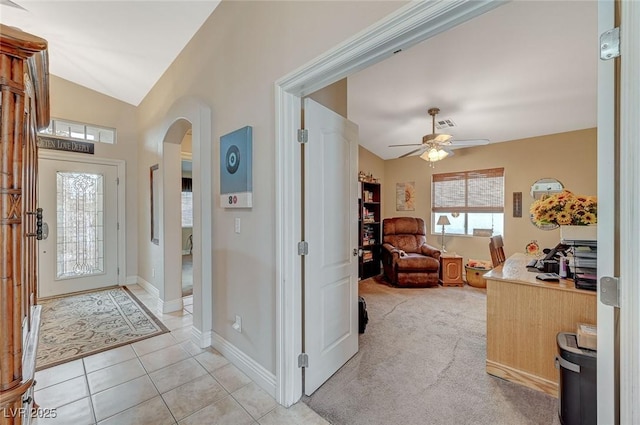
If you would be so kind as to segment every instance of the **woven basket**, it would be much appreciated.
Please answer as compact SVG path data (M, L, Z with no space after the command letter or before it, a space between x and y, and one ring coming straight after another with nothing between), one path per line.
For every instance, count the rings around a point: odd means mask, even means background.
M465 267L467 284L474 287L482 288L486 288L486 279L484 279L483 275L489 271L489 270L482 268L477 268L466 265Z

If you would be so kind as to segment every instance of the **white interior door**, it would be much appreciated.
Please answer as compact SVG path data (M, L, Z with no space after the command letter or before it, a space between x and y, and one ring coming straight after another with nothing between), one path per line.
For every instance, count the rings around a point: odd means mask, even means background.
M618 267L616 263L619 252L616 231L616 211L620 208L616 204L616 194L620 188L616 182L618 157L616 159L615 122L615 78L614 60L601 61L598 66L598 209L598 277L616 275ZM619 415L619 393L618 340L619 330L617 309L602 303L599 295L597 309L598 340L597 345L597 407L599 424L615 424ZM602 33L614 27L614 1L600 1L598 5L598 33ZM592 54L599 54L596 49Z
M358 351L358 315L357 198L358 129L356 125L330 110L309 99L304 99L305 127L308 131L308 142L305 146L305 178L304 239L309 243L309 253L305 256L304 279L304 349L308 356L308 366L304 372L304 391L309 396Z
M43 212L43 219L48 229L48 236L39 242L39 297L46 297L118 285L118 260L117 181L118 175L116 166L63 160L46 159L40 158L39 163L38 180L39 202Z

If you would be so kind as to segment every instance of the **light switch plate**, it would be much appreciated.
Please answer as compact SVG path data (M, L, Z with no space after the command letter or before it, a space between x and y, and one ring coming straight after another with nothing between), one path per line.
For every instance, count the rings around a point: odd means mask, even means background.
M239 218L235 218L235 233L239 234L241 231L241 219Z

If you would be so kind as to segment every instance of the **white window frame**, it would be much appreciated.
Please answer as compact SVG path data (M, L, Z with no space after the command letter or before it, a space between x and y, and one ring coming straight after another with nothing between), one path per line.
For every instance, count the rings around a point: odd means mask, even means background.
M117 141L117 130L114 128L84 123L66 119L56 118L51 118L49 127L40 131L39 134L47 135L52 137L98 143L109 144L115 145ZM56 135L57 127L63 124L72 124L83 128L83 137ZM96 139L88 138L89 130L96 130L99 135L102 132L113 133L113 141L100 140L100 136Z

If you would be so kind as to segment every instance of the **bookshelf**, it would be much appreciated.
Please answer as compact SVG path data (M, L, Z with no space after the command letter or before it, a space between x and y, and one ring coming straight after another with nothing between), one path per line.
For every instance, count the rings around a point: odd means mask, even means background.
M378 183L360 181L359 186L359 249L360 253L359 260L359 279L365 279L380 274L381 270L380 263L381 229L381 185Z

